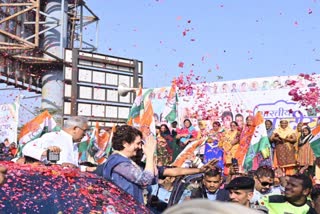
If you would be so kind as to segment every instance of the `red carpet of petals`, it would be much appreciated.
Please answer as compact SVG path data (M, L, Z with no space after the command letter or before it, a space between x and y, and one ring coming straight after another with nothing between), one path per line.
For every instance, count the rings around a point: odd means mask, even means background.
M118 213L150 213L146 207L138 203L129 195L124 192L113 184L93 174L81 172L77 169L65 169L58 165L49 166L30 164L25 164L21 165L10 162L0 162L0 165L7 167L8 171L6 175L6 182L0 187L0 207L1 213L55 213L101 213L105 214Z

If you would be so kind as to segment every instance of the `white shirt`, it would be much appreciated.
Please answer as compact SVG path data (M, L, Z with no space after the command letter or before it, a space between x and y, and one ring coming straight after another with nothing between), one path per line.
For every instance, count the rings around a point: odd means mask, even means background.
M207 198L212 201L215 201L217 197L217 192L218 194L219 189L214 193L212 193L206 190Z
M270 195L281 195L282 193L282 188L278 186L279 187L271 187L270 191L267 192L263 194L258 191L255 189L254 188L253 196L250 201L250 203L255 203L261 199L262 199L263 196Z
M31 157L38 160L41 160L43 152L45 152L49 146L56 146L60 148L61 149L60 156L60 160L56 163L59 164L66 163L70 163L75 165L78 166L78 148L77 144L74 143L71 135L66 132L62 130L58 132L52 132L44 134L41 138L36 139L28 143L23 147L22 151L23 155Z

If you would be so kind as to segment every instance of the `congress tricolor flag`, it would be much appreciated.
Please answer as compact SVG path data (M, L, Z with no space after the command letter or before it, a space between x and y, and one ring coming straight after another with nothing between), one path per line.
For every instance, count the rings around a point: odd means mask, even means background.
M243 164L243 166L246 171L250 171L252 168L253 163L253 159L260 151L265 159L266 158L269 157L270 153L270 145L269 140L268 138L263 116L262 116L261 112L259 112L255 115L254 119L255 129L252 137L250 143L250 145L246 154Z
M310 145L314 153L314 154L317 158L320 157L320 124L318 124L312 131L312 135L314 136L310 141Z

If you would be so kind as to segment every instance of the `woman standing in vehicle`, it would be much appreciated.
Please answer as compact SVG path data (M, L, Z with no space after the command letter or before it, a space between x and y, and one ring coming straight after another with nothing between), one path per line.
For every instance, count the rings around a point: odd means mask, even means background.
M153 136L147 137L146 142L147 143L143 143L142 138L142 132L132 127L127 125L122 126L118 127L112 139L112 145L114 152L108 159L104 167L103 172L103 177L115 183L119 187L129 194L133 196L138 202L143 203L143 189L152 183L155 177L155 173L154 154L156 147L156 141ZM146 164L144 170L139 167L131 158L136 157L137 151L142 148L146 158Z

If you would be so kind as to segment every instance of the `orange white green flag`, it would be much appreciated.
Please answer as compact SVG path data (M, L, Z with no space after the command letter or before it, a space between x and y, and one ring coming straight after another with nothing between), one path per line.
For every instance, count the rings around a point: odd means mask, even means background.
M198 148L203 145L206 141L208 139L201 138L203 139L200 139L190 142L176 158L172 164L170 165L177 167L181 167L186 163L184 162L189 161L187 160L193 161L198 152Z
M254 157L255 157L260 151L264 158L268 158L270 155L270 147L269 138L268 140L264 119L261 112L259 112L255 115L254 120L255 128L251 139L250 144L242 164L244 169L248 171L252 170L253 162Z
M178 99L176 85L175 80L174 80L171 87L166 103L163 112L163 117L170 123L171 123L175 121L177 117L177 105Z
M139 129L144 128L142 127L147 127L150 129L151 133L155 134L155 128L154 113L150 95L153 91L153 89L147 89L143 94L140 88L139 93L139 94L138 94L130 111L127 124L135 127Z
M25 144L26 144L31 141L40 137L44 134L48 132L57 131L61 129L62 128L58 127L55 121L48 111L46 110L24 125L20 131L19 138L18 136L19 144L19 151L21 151Z
M320 157L320 124L318 124L312 131L313 138L310 141L310 146L312 149L316 158Z
M134 124L139 124L140 122L140 111L142 107L143 103L142 89L140 86L138 93L130 110L127 123L129 125L134 126Z

